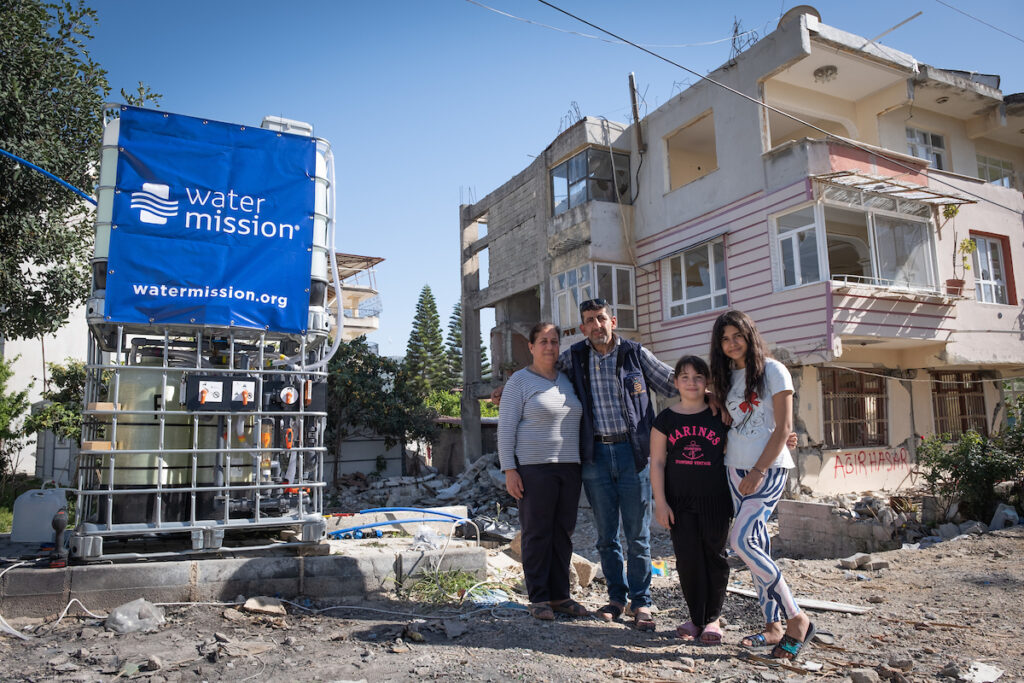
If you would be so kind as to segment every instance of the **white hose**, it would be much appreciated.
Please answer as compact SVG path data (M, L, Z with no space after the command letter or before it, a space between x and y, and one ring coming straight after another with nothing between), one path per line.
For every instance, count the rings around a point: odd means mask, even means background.
M10 626L8 622L0 614L0 632L4 632L24 640L29 640L29 637ZM29 563L25 561L21 561L11 565L0 572L0 578L10 570Z

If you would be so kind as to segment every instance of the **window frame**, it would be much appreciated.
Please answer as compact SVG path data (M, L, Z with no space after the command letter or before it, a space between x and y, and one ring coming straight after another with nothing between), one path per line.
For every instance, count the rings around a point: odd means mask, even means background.
M1003 187L1012 188L1015 174L1014 164L1011 161L976 153L976 159L978 170L978 178L989 184ZM991 170L1003 171L999 178L992 178Z
M887 447L889 443L890 405L887 379L841 368L821 367L818 372L822 390L822 419L824 448L832 450L869 447ZM872 412L876 413L874 430L860 429L860 439L855 438L848 441L844 438L859 424L872 424L867 415ZM842 376L855 378L858 391L836 391ZM835 417L844 399L847 403L844 417ZM876 382L880 385L880 391L868 391L867 384ZM874 411L869 410L868 403L871 398L877 402ZM876 434L873 438L868 435L872 431Z
M630 153L589 145L549 169L549 184L551 217L557 216L590 201L615 201L605 199L592 190L597 182L609 182L616 198L623 204L631 204L632 196L630 161ZM595 170L597 163L592 163L592 155L604 155L610 158L608 169L611 175L598 177ZM621 174L625 185L620 188L615 179ZM556 188L556 181L560 184L564 183L564 187ZM624 175L619 168L625 168Z
M922 203L821 183L815 200L795 205L770 215L769 220L771 228L772 276L776 291L782 291L833 279L828 257L828 236L825 213L827 207L856 211L865 215L867 230L871 277L862 283L898 291L939 291L939 273L936 250L936 235L930 208ZM914 286L908 283L902 285L881 276L876 217L880 217L922 224L926 230L928 254L926 265L928 285L924 286ZM786 284L783 241L792 241L798 233L814 229L818 262L818 280L802 282L796 276L794 284ZM780 218L805 209L813 205L814 226L804 226L780 236L778 222ZM846 201L827 197L826 192L830 187L846 191L853 199ZM895 210L874 207L871 202L879 202L884 199L894 202ZM924 209L928 209L929 217L923 215ZM794 264L799 263L799 259L794 258Z
M994 305L1009 305L1016 300L1010 255L1006 236L971 231L969 236L975 243L977 247L972 256L972 264L974 269L975 297L978 303ZM984 248L990 244L995 245L999 254L1002 273L1002 280L987 279L981 277L983 271L981 262L982 254L988 257L988 251ZM987 300L983 294L986 286L991 287L994 294L997 287L1002 287L1005 301Z
M603 262L587 262L567 270L551 275L552 307L552 319L564 332L579 327L581 322L579 312L579 303L594 298L605 298L608 302L613 316L617 317L617 327L626 330L638 330L636 295L635 270L632 266ZM598 270L601 266L611 268L611 276L612 292L610 296L604 296L599 292ZM618 280L617 273L621 271L627 271L630 303L618 303ZM634 326L622 325L620 310L632 310ZM564 320L562 315L563 309L560 299L562 295L566 296L565 301L571 320ZM560 288L558 279L564 276L566 284ZM587 279L581 277L583 269L588 269ZM574 280L574 284L568 284L570 280Z
M935 370L930 372L932 381L931 395L935 433L939 435L947 434L954 440L972 428L984 437L988 435L987 411L985 403L983 379L978 371ZM954 402L959 411L957 415L947 414L943 406L949 407ZM980 408L972 413L971 408ZM974 405L968 406L970 400Z
M676 320L729 307L728 281L726 272L727 260L724 235L696 245L662 260L662 271L664 287L663 299L666 303L664 311L664 320ZM685 276L681 278L682 298L675 300L672 290L672 262L678 260L681 273L685 275L685 260L686 256L699 250L706 250L711 267L709 271L711 278L711 289L708 294L690 299L686 296L686 281ZM690 305L695 302L710 300L711 307L693 311L688 310ZM714 270L720 266L726 276L722 288L718 288ZM714 246L721 246L721 264L714 259ZM719 306L714 303L719 296L725 296L725 302ZM682 306L683 313L674 314L672 309Z
M929 161L936 170L953 171L947 167L946 161L948 150L945 144L946 140L946 135L908 126L905 126L906 141L909 155ZM918 153L918 148L923 148L924 156ZM937 138L940 143L938 146L934 145Z

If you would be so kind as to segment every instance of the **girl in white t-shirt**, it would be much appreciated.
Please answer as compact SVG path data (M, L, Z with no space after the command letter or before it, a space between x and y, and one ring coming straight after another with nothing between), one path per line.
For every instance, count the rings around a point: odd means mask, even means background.
M804 646L813 638L815 627L797 605L778 567L771 558L767 521L783 493L789 469L795 466L786 444L793 422L792 400L793 386L791 377L784 365L766 355L766 346L750 316L732 309L719 316L713 328L710 355L713 390L719 404L726 407L732 419L725 459L735 516L729 539L731 546L746 564L754 580L766 624L764 631L744 638L740 644L751 649L773 646L772 657L795 660ZM785 629L781 621L783 615L786 619Z

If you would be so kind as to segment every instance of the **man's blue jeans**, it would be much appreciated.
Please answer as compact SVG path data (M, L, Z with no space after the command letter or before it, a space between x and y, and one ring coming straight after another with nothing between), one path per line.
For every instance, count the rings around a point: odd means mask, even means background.
M613 444L595 443L594 462L582 464L583 485L593 513L598 537L597 548L608 587L610 601L622 604L629 604L631 609L650 606L651 560L650 553L651 489L648 466L638 473L635 469L632 445L628 442ZM622 548L619 541L620 517L626 544L626 562L624 571Z

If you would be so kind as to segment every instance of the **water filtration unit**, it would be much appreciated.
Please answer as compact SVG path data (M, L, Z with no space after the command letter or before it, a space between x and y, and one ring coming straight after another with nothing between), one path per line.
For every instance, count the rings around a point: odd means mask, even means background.
M329 143L313 137L309 125L268 116L260 129L123 106L108 119L104 133L88 321L90 327L82 449L77 463L76 526L69 545L73 558L110 558L125 553L110 542L141 537L185 541L183 553L228 547L232 535L247 529L299 526L301 543L323 538L323 468L327 394L326 365L336 346L329 345L330 313L327 309L328 267L334 268L333 165Z

